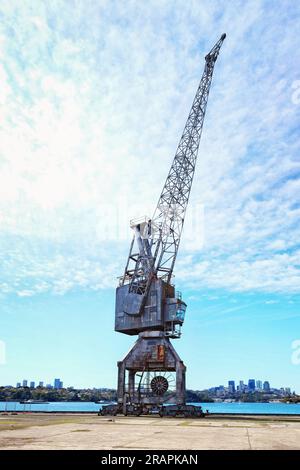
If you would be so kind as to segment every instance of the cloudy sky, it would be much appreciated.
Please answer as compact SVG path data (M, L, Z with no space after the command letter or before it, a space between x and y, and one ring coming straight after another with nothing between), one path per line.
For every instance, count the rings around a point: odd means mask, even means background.
M300 92L299 53L300 5L293 1L206 1L180 0L122 1L80 0L76 1L2 0L0 8L0 268L0 339L6 346L6 355L0 366L0 383L13 382L30 374L36 380L59 375L72 385L115 385L115 364L133 341L113 333L114 288L125 264L130 236L129 220L140 215L152 214L173 156L204 66L204 56L224 31L227 35L215 68L187 219L175 272L176 286L184 291L189 306L183 337L177 346L191 371L188 385L199 388L234 378L250 378L259 374L277 385L290 385L300 390L299 367L291 363L292 342L300 336L300 243L300 171L299 142ZM197 343L204 330L203 349ZM109 351L109 360L103 360L103 351ZM262 355L269 359L264 367L261 362ZM187 346L188 342L197 346L192 352ZM221 355L226 358L226 367L220 363ZM204 373L199 376L199 363Z

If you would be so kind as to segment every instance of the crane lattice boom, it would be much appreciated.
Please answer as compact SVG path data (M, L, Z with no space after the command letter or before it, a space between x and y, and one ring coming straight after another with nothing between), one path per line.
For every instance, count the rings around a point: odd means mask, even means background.
M143 303L148 293L152 280L158 278L170 283L178 250L193 179L206 109L215 64L221 47L226 36L224 33L205 58L205 68L198 88L183 132L176 153L152 219L146 218L132 222L131 227L135 230L124 274L121 279L120 285L129 284L127 299L125 306L130 313L142 311Z
M170 282L177 254L187 206L190 194L195 168L209 93L213 74L214 66L222 44L225 38L223 34L219 41L205 58L206 62L204 72L197 91L181 138L171 167L159 200L154 216L152 220L154 225L161 228L161 233L158 239L161 245L155 268L155 272L160 275L168 282Z

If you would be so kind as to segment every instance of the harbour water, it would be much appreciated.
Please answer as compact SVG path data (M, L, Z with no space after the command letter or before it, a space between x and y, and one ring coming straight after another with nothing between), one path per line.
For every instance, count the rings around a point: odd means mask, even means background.
M300 415L300 404L270 403L242 403L234 402L230 403L224 402L220 402L216 403L197 403L197 405L201 405L204 411L208 410L211 413L254 414L287 414ZM31 403L7 402L2 401L0 404L0 411L15 412L35 412L39 411L44 412L98 412L102 405L94 402L60 402L38 403L35 404Z

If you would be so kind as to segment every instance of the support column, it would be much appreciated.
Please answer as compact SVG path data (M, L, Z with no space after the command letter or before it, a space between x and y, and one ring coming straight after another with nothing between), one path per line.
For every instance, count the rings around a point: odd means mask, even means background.
M117 363L118 369L118 382L117 395L117 399L118 403L123 403L125 391L125 366L124 361L120 361Z
M129 377L128 381L129 385L129 398L131 403L134 402L135 383L135 371L131 370L129 370Z
M176 404L180 405L184 405L186 402L185 393L186 389L185 380L186 368L183 363L182 361L178 361L177 363L176 361Z

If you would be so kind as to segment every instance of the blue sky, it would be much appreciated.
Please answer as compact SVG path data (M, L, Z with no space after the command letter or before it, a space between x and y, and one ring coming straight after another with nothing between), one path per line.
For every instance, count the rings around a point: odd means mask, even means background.
M290 386L300 392L300 364L292 358L292 344L300 338L300 159L299 155L300 69L299 44L300 6L294 1L133 1L10 1L0 2L0 289L0 354L0 384L14 383L24 378L48 381L60 376L68 386L116 386L116 364L135 340L113 332L114 290L125 263L131 235L128 220L153 211L173 156L204 66L204 56L224 31L227 35L215 71L200 148L198 164L175 274L176 287L183 291L188 307L182 338L175 344L188 368L187 386L196 389L223 383L230 379L267 379L275 386Z

